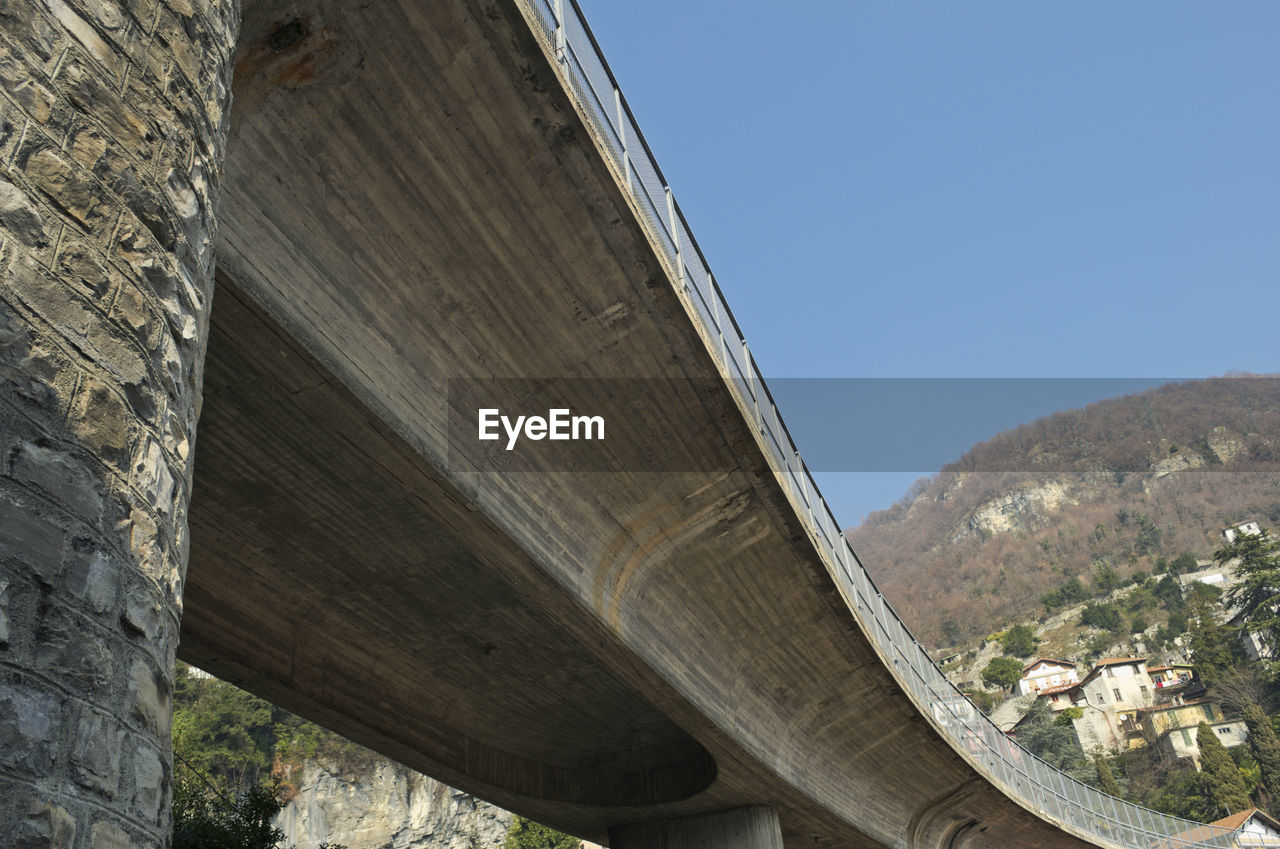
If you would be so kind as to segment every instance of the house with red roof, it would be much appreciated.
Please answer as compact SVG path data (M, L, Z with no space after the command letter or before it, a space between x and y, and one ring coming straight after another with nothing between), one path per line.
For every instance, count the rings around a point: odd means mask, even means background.
M1074 661L1041 657L1031 662L1023 668L1018 685L1020 695L1038 694L1047 689L1073 684L1079 680Z
M1162 849L1203 843L1233 849L1280 849L1280 822L1266 813L1256 808L1250 808L1204 826L1200 826L1158 841L1152 845L1158 849Z

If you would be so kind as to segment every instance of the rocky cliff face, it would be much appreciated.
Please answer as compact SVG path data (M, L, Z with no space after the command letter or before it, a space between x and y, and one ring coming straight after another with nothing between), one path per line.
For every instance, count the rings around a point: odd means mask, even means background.
M285 833L282 846L315 849L325 841L356 849L496 849L502 844L513 816L508 812L385 759L376 758L356 769L344 769L316 760L307 761L293 779L299 791L279 815L276 823Z

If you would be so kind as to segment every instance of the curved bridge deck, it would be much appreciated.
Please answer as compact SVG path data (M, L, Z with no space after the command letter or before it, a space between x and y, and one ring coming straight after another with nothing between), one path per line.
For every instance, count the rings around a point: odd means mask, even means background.
M598 58L584 24L543 4L323 0L245 0L219 242L219 284L208 351L180 656L439 779L580 836L602 841L615 825L755 805L776 808L788 847L1070 847L1143 844L1180 824L1131 821L1131 809L1105 809L1083 788L1063 781L1045 795L1035 766L956 699L872 588L819 501L673 202ZM469 465L450 426L450 380L489 378L574 378L581 410L618 406L614 381L629 380L627 438L605 439L596 461L619 471L487 471Z

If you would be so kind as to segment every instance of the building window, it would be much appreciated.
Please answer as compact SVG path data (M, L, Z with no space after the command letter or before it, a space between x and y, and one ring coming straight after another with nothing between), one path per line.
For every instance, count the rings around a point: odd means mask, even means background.
M1218 733L1223 735L1227 735L1231 734L1231 728L1226 726L1217 728Z
M1182 729L1181 733L1184 744L1188 747L1192 745L1192 739L1189 730L1185 729Z
M1122 700L1121 692L1117 689L1113 688L1112 691L1115 701L1118 702Z
M1141 684L1140 689L1141 693L1144 699L1149 698L1149 690L1147 686Z
M1201 707L1206 718L1211 720L1214 719L1214 716L1211 704L1205 704Z

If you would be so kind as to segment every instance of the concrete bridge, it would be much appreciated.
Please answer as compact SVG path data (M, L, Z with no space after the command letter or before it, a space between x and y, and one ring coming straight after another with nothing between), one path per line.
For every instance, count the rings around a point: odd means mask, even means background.
M1006 741L942 680L870 584L816 493L680 214L572 2L423 0L189 2L185 0L19 0L3 5L0 219L6 275L0 294L3 466L1 545L0 833L12 846L163 846L167 827L168 717L174 654L439 779L574 834L616 846L1062 847L1148 845L1188 825L1108 799L1055 773ZM490 390L525 413L560 405L605 414L609 432L583 465L547 449L527 469L503 464L466 429L473 392Z

